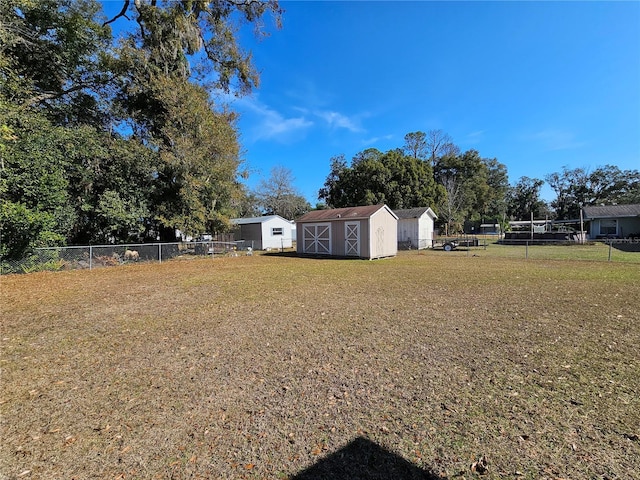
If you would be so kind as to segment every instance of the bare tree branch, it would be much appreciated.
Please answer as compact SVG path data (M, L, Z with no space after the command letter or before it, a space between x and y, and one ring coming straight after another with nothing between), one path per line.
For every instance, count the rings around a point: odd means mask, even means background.
M123 7L119 13L111 19L103 23L103 26L109 25L121 17L125 17L129 21L129 17L125 14L128 9L130 2L130 0L124 0Z

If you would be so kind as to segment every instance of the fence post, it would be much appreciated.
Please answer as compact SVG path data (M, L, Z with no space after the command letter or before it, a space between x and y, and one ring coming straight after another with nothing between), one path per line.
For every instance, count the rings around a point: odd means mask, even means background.
M92 270L92 258L93 256L92 251L92 247L90 244L89 249L89 269Z
M529 241L526 241L525 252L525 259L528 259L528 251Z
M611 262L612 252L612 245L613 241L609 241L608 259L609 262Z
M162 244L160 242L158 245L158 255L159 263L161 263L162 262L161 253Z

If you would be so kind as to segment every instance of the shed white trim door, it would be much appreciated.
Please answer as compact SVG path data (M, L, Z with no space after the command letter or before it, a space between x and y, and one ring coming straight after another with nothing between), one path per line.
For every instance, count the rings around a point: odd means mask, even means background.
M360 222L345 222L345 256L360 256Z
M316 254L331 255L331 223L320 223L318 224L307 224L303 225L303 252L309 254Z

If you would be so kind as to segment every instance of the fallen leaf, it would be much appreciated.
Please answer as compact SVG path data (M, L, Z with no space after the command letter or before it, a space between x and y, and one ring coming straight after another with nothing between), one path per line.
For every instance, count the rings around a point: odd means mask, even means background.
M255 465L251 463L245 465L245 469L249 470L253 469Z
M480 475L484 475L488 473L488 466L487 461L485 456L483 455L478 461L473 463L471 466L471 471Z

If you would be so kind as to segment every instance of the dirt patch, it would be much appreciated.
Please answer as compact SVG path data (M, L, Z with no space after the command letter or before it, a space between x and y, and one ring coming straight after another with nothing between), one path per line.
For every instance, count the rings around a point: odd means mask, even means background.
M483 478L634 478L638 469L640 424L640 360L637 347L640 342L640 272L636 265L581 262L521 261L404 253L396 258L377 261L304 259L263 255L127 266L119 268L2 277L2 372L0 477L17 478L324 478L323 467L352 473L341 478L374 478L388 466L402 478L474 478L483 464ZM364 464L379 468L347 468Z

